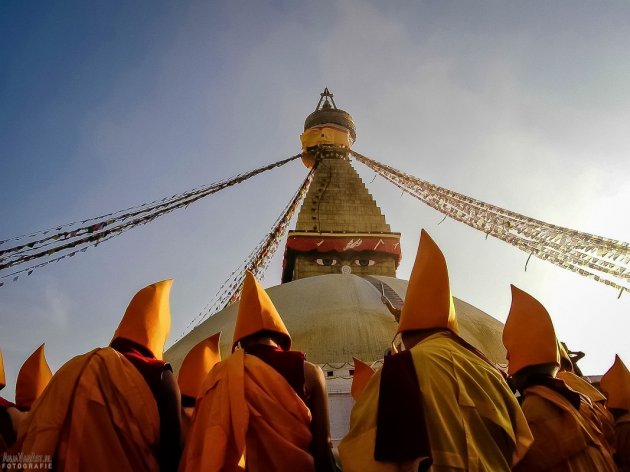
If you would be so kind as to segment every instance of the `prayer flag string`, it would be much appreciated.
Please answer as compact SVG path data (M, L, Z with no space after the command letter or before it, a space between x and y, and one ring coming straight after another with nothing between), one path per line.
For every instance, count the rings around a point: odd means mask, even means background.
M444 215L510 244L531 255L614 288L621 293L630 290L630 243L623 242L551 224L510 211L472 198L433 184L366 157L354 151L350 151L353 157L401 189Z
M9 279L16 282L24 272L29 275L36 269L85 251L88 247L93 247L132 228L142 225L179 208L184 208L200 199L247 180L263 172L279 167L300 157L299 154L291 157L218 182L147 204L131 207L132 211L123 210L106 215L107 219L99 221L95 217L81 222L98 221L87 226L55 234L31 241L0 251L0 275L0 288ZM8 273L8 269L23 266L30 261L46 260ZM56 230L61 229L74 223L57 226ZM32 235L45 234L50 231L30 233ZM5 241L21 238L19 236Z

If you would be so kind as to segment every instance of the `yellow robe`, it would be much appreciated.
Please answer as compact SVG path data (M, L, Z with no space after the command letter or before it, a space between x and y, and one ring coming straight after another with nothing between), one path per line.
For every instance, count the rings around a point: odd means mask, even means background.
M423 402L433 462L432 472L459 470L497 472L511 470L511 466L523 456L532 440L526 421L514 396L499 373L476 355L460 345L444 333L438 333L426 338L411 349ZM382 472L412 470L415 464L377 462L374 458L379 390L381 374L380 369L368 383L352 410L349 432L338 446L344 472Z
M562 371L557 373L557 378L562 380L572 389L584 395L590 399L593 405L597 418L601 424L601 429L606 439L611 454L614 454L616 447L614 420L613 416L605 406L606 398L600 391L587 381L572 372Z
M124 356L111 348L103 348L75 357L67 363L54 375L47 388L20 425L15 450L27 454L48 455L53 458L57 471L77 472L86 471L146 472L159 470L156 453L160 437L160 420L156 401L144 378Z
M309 449L312 439L310 428L311 415L308 408L279 373L260 359L239 349L227 359L215 365L205 380L195 408L195 415L187 437L187 441L180 465L180 471L229 472L235 471L262 472L276 471L281 472L305 472L314 471L314 461Z
M514 470L521 472L536 472L540 471L559 472L616 472L616 468L602 432L597 426L596 413L587 399L582 398L579 411L562 395L544 386L536 385L526 389L522 408L534 437L534 442L524 458Z

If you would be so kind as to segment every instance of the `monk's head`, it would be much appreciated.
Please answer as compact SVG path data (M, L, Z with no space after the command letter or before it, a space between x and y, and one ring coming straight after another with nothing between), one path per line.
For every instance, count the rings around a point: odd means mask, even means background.
M196 398L201 394L204 381L207 376L214 366L221 361L219 344L221 333L220 331L196 344L188 353L185 357L180 367L177 379L181 395L182 407L191 409L195 406ZM184 412L192 414L192 410Z
M528 385L530 380L535 377L547 377L554 378L558 372L559 368L556 363L547 363L543 364L531 365L521 369L512 375L512 384L519 392L523 393L524 389Z
M512 302L508 316L504 326L502 340L507 351L508 369L508 375L512 375L527 367L550 363L560 367L560 360L557 340L552 321L547 311L541 303L529 294L512 285Z
M170 331L171 318L170 311L170 291L173 280L165 280L150 285L137 292L131 301L112 339L112 347L122 339L140 346L154 357L161 360L163 356L164 347Z
M282 347L284 343L284 339L282 335L273 331L267 330L263 330L258 332L244 338L239 341L240 347L246 350L251 346L256 345L268 345L276 347Z
M431 333L442 330L450 330L457 333L458 329L453 300L451 294L447 267L445 257L437 245L426 232L422 230L417 254L407 288L405 299L400 317L398 332L402 334L405 346L419 342L419 337L427 337L421 333L422 330Z
M242 346L247 337L258 340L269 338L284 350L289 350L291 346L291 338L287 329L277 310L268 294L262 287L251 272L247 271L245 275L233 338L232 352L238 344Z
M614 363L602 377L600 381L600 388L603 394L607 397L606 406L613 414L621 415L625 412L630 412L630 371L618 355L616 355Z
M17 377L15 393L16 403L17 407L22 411L29 411L32 405L43 392L53 376L45 356L44 347L43 343L24 363L20 369Z

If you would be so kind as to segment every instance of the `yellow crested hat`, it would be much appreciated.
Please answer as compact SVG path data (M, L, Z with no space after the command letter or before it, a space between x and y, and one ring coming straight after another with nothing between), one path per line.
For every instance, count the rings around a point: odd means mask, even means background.
M552 363L560 366L560 359L558 349L558 344L552 321L547 311L541 303L529 294L511 284L512 301L509 313L503 329L503 343L507 351L508 369L508 374L512 375L525 367L535 365Z
M269 331L280 334L282 338L281 342L281 346L285 351L291 348L291 337L280 316L269 296L266 292L260 285L252 273L248 271L245 274L245 278L241 294L233 340L232 352L234 350L238 342L246 337L261 331Z
M214 365L221 361L221 357L219 349L220 331L212 336L201 341L191 349L184 359L180 368L178 376L178 382L181 394L193 398L197 398L204 380Z
M45 356L44 349L44 344L43 344L29 356L20 369L17 377L16 386L16 405L21 409L29 410L33 404L45 389L52 377L52 373Z
M630 411L630 372L619 356L616 354L614 363L606 373L602 377L600 381L600 388L607 398L606 406L610 409L620 409Z
M365 388L365 387L374 374L374 371L371 366L357 358L353 357L354 365L354 371L351 388L351 392L352 398L356 401L359 397Z
M406 331L437 328L447 328L456 333L459 331L453 300L451 294L446 261L442 252L426 231L422 229L418 250L409 282L399 322L398 333Z
M152 284L140 290L132 299L112 339L122 338L132 341L150 350L157 359L162 360L164 347L170 331L171 320L170 309L170 291L173 281L170 279Z
M0 351L0 390L2 390L6 385L6 380L3 361L2 351Z

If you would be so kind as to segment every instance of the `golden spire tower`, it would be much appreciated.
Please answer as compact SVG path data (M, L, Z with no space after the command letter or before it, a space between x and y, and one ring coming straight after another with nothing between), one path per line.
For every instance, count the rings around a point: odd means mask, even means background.
M336 107L332 94L326 87L314 111L306 119L302 136L302 160L309 169L317 163L317 168L311 185L299 213L295 230L289 232L283 266L282 283L303 278L334 273L353 274L361 276L374 275L395 277L400 257L400 233L392 232L377 204L349 160L349 151L356 138L356 129L350 114Z

